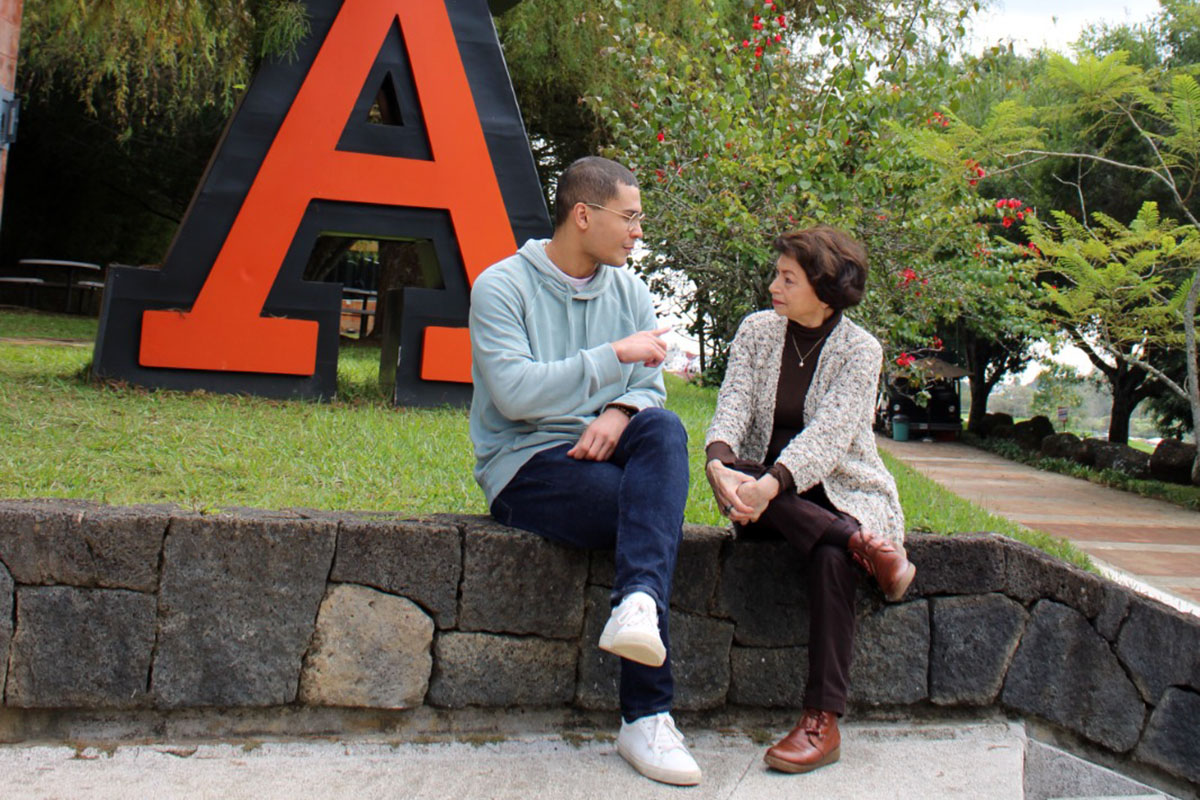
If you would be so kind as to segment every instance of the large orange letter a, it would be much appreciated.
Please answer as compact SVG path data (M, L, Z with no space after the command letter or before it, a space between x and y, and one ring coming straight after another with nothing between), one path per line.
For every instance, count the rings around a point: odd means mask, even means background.
M511 210L514 196L531 197L527 188L502 187L493 161L497 136L487 133L478 106L495 100L479 88L487 82L475 53L474 76L460 51L461 29L476 26L467 37L477 42L480 17L492 28L485 0L343 0L309 0L315 19L323 7L332 19L254 175L244 177L248 186L202 281L198 281L196 259L186 268L185 240L191 216L213 213L200 201L215 182L231 139L245 140L238 126L255 96L255 86L226 136L162 272L163 291L155 291L148 276L120 274L109 280L100 338L121 336L116 307L131 311L141 306L135 375L124 375L109 343L97 342L96 372L152 385L180 385L180 370L192 375L182 386L256 392L254 379L275 376L273 386L289 386L287 375L308 379L330 367L318 354L323 321L271 307L272 288L299 277L281 274L307 212L323 203L352 204L366 208L434 209L448 214L468 285L488 265L513 253L518 243L511 220L530 209ZM384 41L399 26L429 145L430 158L406 158L339 148L339 143ZM420 376L425 381L470 382L469 345L464 318L459 326L429 325L424 330ZM277 390L258 392L268 394L329 394L330 376L323 375L320 390ZM527 172L536 187L536 174L522 132ZM196 288L189 303L177 302L188 282ZM545 219L545 209L538 193L535 217ZM289 69L282 63L272 66L277 72ZM319 304L333 299L326 291Z

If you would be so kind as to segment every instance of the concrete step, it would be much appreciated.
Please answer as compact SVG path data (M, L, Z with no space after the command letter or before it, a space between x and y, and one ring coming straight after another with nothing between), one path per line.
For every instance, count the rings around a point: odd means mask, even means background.
M974 800L1018 800L1024 796L1021 777L1026 737L1021 724L992 721L976 724L849 723L843 726L842 761L805 775L786 775L768 770L762 760L764 745L787 731L690 732L688 742L704 773L703 784L687 791L654 783L635 773L616 753L610 735L593 738L550 735L515 736L499 741L389 744L377 741L269 742L259 744L125 745L106 750L60 746L11 746L0 748L4 800L85 797L94 800L144 798L294 800L301 798L419 798L572 799L619 798L623 800L665 798L707 799L772 800L802 796L844 800L903 798L970 798Z

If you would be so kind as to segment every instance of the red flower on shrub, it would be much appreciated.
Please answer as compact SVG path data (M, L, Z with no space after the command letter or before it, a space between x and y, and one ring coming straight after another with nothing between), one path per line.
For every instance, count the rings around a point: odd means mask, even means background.
M780 27L786 27L786 20L785 15L780 14L777 18L777 21Z
M903 368L907 368L916 360L914 356L906 352L897 357L895 361L897 365Z
M906 268L901 272L902 285L907 285L918 277L916 273L912 268Z
M665 139L665 133L661 131L659 132L658 132L656 137L659 142L663 142Z

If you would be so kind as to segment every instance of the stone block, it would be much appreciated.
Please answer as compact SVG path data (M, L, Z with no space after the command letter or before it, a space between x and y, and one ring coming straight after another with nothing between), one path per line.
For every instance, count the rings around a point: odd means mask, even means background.
M724 705L730 684L730 652L734 626L726 621L671 611L670 619L670 661L676 689L675 708L686 711L708 710Z
M1015 428L1013 425L995 424L991 429L988 435L991 438L1011 440L1015 438Z
M88 589L57 587L19 587L16 592L17 622L11 645L10 665L5 700L7 705L25 708L127 708L144 704L155 635L155 596L123 590Z
M517 634L533 634L553 638L573 639L579 635L583 622L584 590L588 569L588 552L550 542L534 534L488 522L465 527L463 572L459 618L459 630Z
M9 660L9 649L13 631L14 583L8 570L0 562L0 694L6 682Z
M575 694L575 680L578 649L576 643L532 638L522 638L490 634L449 632L437 635L434 646L434 668L426 702L438 707L459 708L470 706L494 707L563 705L570 702Z
M671 643L670 657L675 685L675 708L682 710L700 710L720 707L725 701L730 682L730 666L729 655L734 626L726 621L671 611L669 628ZM574 704L588 710L617 710L619 706L620 658L597 648L597 641L610 614L611 604L608 590L598 586L588 586L584 631L580 640L579 678Z
M775 708L803 708L809 664L808 647L776 648L747 648L734 646L731 653L731 684L728 698L730 703L743 706Z
M1112 581L1104 581L1100 611L1093 620L1093 625L1100 634L1110 642L1115 642L1121 627L1128 615L1134 595L1128 590Z
M1003 426L1011 428L1014 424L1014 420L1011 415L1004 413L989 413L984 415L977 427L977 431L980 435L985 437L992 436L996 427Z
M906 538L905 545L909 558L917 568L915 591L921 595L969 594L1001 591L1005 584L1005 560L1004 537L989 533L970 533L951 536L924 534L911 534Z
M334 554L337 524L325 521L277 520L220 516L172 520L166 540L159 604L159 635L151 689L162 707L221 706L264 706L290 703L296 699L301 662L308 647Z
M1155 601L1136 596L1132 601L1127 619L1121 628L1116 647L1117 656L1127 668L1143 699L1151 705L1157 705L1168 686L1186 684L1194 678L1200 658L1200 618L1177 611ZM1193 685L1193 689L1200 689L1200 685Z
M1101 612L1106 594L1106 581L1098 576L1068 564L1042 551L1018 541L1003 538L1006 554L1006 579L1004 593L1026 604L1045 598L1070 606L1092 620Z
M1200 693L1179 688L1170 688L1162 695L1162 701L1151 715L1141 742L1136 752L1138 758L1184 778L1195 784L1200 784Z
M6 564L16 582L25 585L47 585L64 584L82 587L119 588L148 592L156 591L161 550L170 517L163 507L118 508L78 501L15 501L0 504L0 561Z
M1043 599L1035 605L1020 645L1009 669L1001 695L1004 704L1022 713L1033 714L1060 725L1117 752L1127 752L1138 742L1145 711L1137 692L1105 641L1078 611L1056 602Z
M1150 455L1127 445L1108 442L1101 440L1087 440L1091 443L1090 448L1092 455L1092 466L1099 470L1110 469L1135 478L1148 478L1150 474Z
M729 539L727 531L714 527L688 524L684 526L672 588L671 607L699 615L710 611L719 571L719 558L722 544ZM614 581L614 563L612 551L592 551L589 582L611 588Z
M930 699L938 705L989 705L997 698L1029 615L1021 605L1000 594L931 599Z
M361 584L407 598L422 607L442 629L454 627L457 621L458 590L462 564L462 550L460 529L454 524L405 521L382 521L346 518L342 520L338 529L336 554L330 581Z
M1091 437L1087 437L1082 440L1082 444L1083 448L1078 460L1080 464L1087 466L1094 466L1097 449L1108 444L1107 440Z
M916 703L927 698L930 644L930 625L928 601L920 600L902 604L885 606L880 611L859 620L851 668L850 701L870 705L891 705Z
M806 644L808 640L808 605L804 563L785 541L736 540L726 545L717 591L716 614L732 620L735 624L734 641L741 646L769 647L784 647Z
M574 700L576 705L584 709L612 711L619 709L618 693L620 674L620 658L599 649L597 643L611 612L610 592L606 587L590 585L586 589L585 618L583 630L579 643L579 660L578 683Z
M1038 450L1045 438L1055 433L1053 425L1045 415L1039 415L1030 419L1015 423L1013 427L1014 437L1018 444L1029 450Z
M1048 457L1057 458L1079 462L1084 450L1083 441L1073 433L1056 433L1047 436L1042 440L1040 448L1042 454Z
M1192 485L1191 472L1196 455L1196 445L1182 442L1176 439L1163 439L1155 449L1149 461L1150 476L1158 480L1187 485Z
M315 633L301 673L299 697L305 704L316 705L402 709L421 705L427 689L432 666L431 648L435 623L414 602L366 587L347 584L331 586L320 606Z

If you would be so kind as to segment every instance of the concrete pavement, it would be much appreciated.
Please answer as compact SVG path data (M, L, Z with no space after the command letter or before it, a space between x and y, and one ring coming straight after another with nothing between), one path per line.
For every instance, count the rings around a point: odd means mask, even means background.
M768 770L762 760L764 736L778 737L787 731L691 731L687 742L705 773L701 786L686 789L658 784L639 776L617 755L610 735L583 738L551 734L515 734L496 742L390 743L375 741L268 742L251 744L127 745L106 749L59 746L11 746L0 748L0 783L5 800L177 798L192 800L251 798L258 800L407 798L412 800L458 798L593 800L597 798L774 800L801 796L840 799L958 798L1012 800L1023 797L1024 726L1000 719L938 724L849 722L843 725L842 761L806 775L786 775Z
M1041 471L957 442L898 442L878 435L879 447L959 496L1010 520L1072 541L1101 567L1117 571L1110 576L1185 611L1200 613L1200 512L1059 474Z

